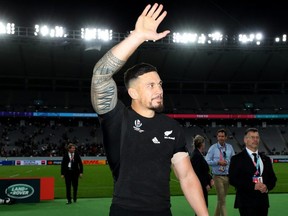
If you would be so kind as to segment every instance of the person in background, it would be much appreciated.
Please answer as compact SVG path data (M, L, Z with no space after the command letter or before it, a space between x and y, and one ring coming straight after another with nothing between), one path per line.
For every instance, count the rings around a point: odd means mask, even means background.
M230 184L234 186L236 190L236 195L234 204L234 208L238 208L241 216L268 216L269 201L268 192L274 188L276 184L277 178L274 172L271 160L269 157L259 153L258 149L260 144L260 136L257 128L248 128L245 132L244 137L245 149L241 152L232 157L229 169L229 174Z
M131 55L136 51L138 47L146 41L156 41L165 37L171 31L167 30L158 33L157 28L167 14L162 4L155 3L152 5L148 4L138 18L134 30L123 40L110 49L95 65L91 85L91 100L94 109L98 114L103 134L103 141L108 161L114 180L114 190L109 216L171 216L170 187L170 175L171 167L179 180L181 188L187 200L198 215L207 216L208 212L200 183L192 167L187 150L184 132L177 121L161 113L163 109L163 94L162 83L157 70L153 65L146 63L140 63L128 69L124 75L124 82L131 100L131 106L127 107L117 98L117 86L112 76L121 69Z
M202 188L206 203L207 208L208 206L208 192L212 187L214 184L214 182L210 173L210 169L208 164L204 157L203 152L204 154L205 148L205 138L200 135L196 135L193 140L193 144L194 148L193 152L191 153L191 157L190 157L193 168L201 183Z
M63 156L61 164L61 178L65 178L66 192L67 204L71 204L72 197L71 196L71 184L73 188L73 202L77 202L78 183L79 177L82 177L83 173L83 167L82 160L80 156L76 150L76 146L74 144L70 143L69 142L68 149L68 150Z
M217 138L217 142L210 146L207 153L206 158L207 164L212 167L212 172L215 188L217 195L217 203L215 211L213 216L227 216L226 201L226 197L228 192L229 186L229 166L231 157L235 154L234 150L231 144L226 143L227 137L227 133L225 129L219 129L216 134Z

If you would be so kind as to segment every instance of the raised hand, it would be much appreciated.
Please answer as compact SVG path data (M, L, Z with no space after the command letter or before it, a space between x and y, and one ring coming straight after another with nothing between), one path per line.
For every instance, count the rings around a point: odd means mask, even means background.
M150 4L146 6L142 13L138 18L135 27L135 33L140 33L144 40L155 40L155 41L163 38L168 35L171 31L167 30L157 33L157 29L159 25L167 15L167 11L162 11L163 9L163 5L161 4L155 3L152 7Z

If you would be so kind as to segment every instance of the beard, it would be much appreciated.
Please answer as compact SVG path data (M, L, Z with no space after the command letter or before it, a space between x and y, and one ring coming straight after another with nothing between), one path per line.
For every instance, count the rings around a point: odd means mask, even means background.
M152 107L151 110L156 111L154 112L161 113L164 109L164 105L162 104L157 107Z
M151 105L150 108L152 110L158 113L159 113L163 112L164 108L164 106L163 102L161 103L156 106Z
M149 108L149 109L154 111L158 113L161 113L164 109L164 105L163 96L159 96L154 98L153 98L150 103ZM155 101L153 105L153 100L158 100L156 103ZM159 100L160 99L162 100Z

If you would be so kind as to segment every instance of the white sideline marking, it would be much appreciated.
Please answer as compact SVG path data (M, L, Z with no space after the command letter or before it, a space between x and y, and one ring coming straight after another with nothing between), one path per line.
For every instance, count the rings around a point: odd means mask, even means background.
M8 177L11 178L19 176L21 174L16 174L14 175Z

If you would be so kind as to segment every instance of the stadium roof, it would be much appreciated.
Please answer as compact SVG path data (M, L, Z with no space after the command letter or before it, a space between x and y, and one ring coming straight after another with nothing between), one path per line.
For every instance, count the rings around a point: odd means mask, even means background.
M148 62L154 64L159 70L167 91L174 94L183 93L248 93L261 91L279 93L285 93L288 89L288 50L286 45L275 45L271 42L262 46L241 46L237 45L209 46L184 46L159 42L145 44L134 54L124 67L123 71L138 62ZM0 62L1 66L0 83L0 89L7 89L72 90L88 91L90 87L90 81L94 64L113 44L102 44L100 49L87 49L87 45L83 41L62 39L52 40L41 40L30 37L21 37L7 38L0 36ZM169 15L160 28L175 30L188 30L211 31L217 28L222 29L231 35L242 30L247 32L261 30L272 35L278 33L285 33L284 12L284 7L276 2L271 5L257 5L257 1L250 4L243 3L236 6L230 2L216 1L208 1L193 3L178 1L176 3L164 3ZM20 26L31 27L38 21L48 22L66 25L71 29L75 29L86 23L100 23L119 32L125 33L133 28L135 20L146 4L145 1L137 1L137 6L128 1L110 1L101 3L88 1L74 2L68 5L64 2L50 1L31 1L16 4L9 1L0 1L0 18L5 18L14 22ZM122 72L116 76L117 81L122 82ZM125 10L118 9L121 7L126 8Z
M282 33L286 28L286 9L283 5L283 1L277 0L268 3L256 0L252 1L243 0L238 2L218 0L188 1L184 0L170 1L169 2L160 0L155 2L164 3L164 8L169 13L160 27L174 31L181 31L191 29L198 31L215 31L215 28L228 34L239 33L239 31L257 31ZM148 2L145 0L139 0L136 2L127 0L117 1L119 0L97 1L83 0L70 2L69 4L65 1L42 0L41 2L33 0L16 2L8 0L0 0L0 19L6 19L7 22L13 22L20 26L33 27L35 23L43 24L39 22L65 26L70 29L75 29L86 24L101 25L97 27L103 27L110 28L117 32L125 32L131 30L134 26L136 19L142 11ZM148 1L152 4L154 2Z

